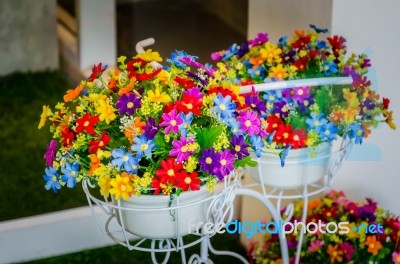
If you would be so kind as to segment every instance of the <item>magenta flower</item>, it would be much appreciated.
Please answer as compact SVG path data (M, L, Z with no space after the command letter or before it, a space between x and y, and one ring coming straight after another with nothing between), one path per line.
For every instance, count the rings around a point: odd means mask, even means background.
M255 112L249 111L248 110L240 112L240 117L239 115L238 120L241 124L240 130L244 131L248 131L246 132L251 136L259 133L259 132L261 128L261 122L259 118Z
M173 156L177 156L177 161L178 163L182 163L183 161L187 161L190 155L196 152L196 150L189 147L189 144L192 144L194 141L194 139L189 139L188 141L185 137L181 136L180 140L173 140L172 145L174 148L169 153L169 155Z
M339 249L343 251L344 255L347 260L351 260L352 259L352 255L353 255L355 251L353 246L349 243L347 242L343 242L345 243L340 243L339 245Z
M268 41L268 33L258 33L256 37L256 38L253 39L248 41L250 45L254 47L255 46L261 45L262 44Z
M317 241L311 241L308 249L308 252L315 253L313 252L318 252L323 246L324 245L324 241L320 240L315 240Z
M394 264L400 264L400 252L393 252L392 255L392 260Z
M55 151L57 144L56 140L51 140L48 147L47 151L44 153L44 157L46 160L46 166L53 166L53 163L56 151L55 153Z
M183 92L184 97L185 96L188 96L193 97L199 100L201 100L202 99L204 95L201 92L200 88L196 87L189 89Z
M162 127L166 127L165 130L165 134L168 135L171 131L172 129L172 132L177 133L179 132L179 125L183 123L183 121L181 117L181 113L178 113L174 108L170 113L166 114L165 112L162 116L163 121L164 120L160 125Z
M223 151L217 152L218 158L217 157L218 163L219 163L217 167L215 167L213 171L219 180L221 180L226 176L230 174L234 169L234 168L233 164L235 160L235 156L231 154L229 149Z

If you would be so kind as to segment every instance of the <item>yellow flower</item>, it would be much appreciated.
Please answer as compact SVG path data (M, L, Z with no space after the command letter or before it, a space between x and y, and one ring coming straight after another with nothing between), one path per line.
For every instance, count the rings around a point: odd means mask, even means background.
M283 79L287 77L288 76L287 71L283 68L282 64L278 64L277 66L271 67L271 71L269 73L268 77L270 78L274 77L277 80Z
M52 114L52 112L49 107L49 106L44 105L43 108L42 115L41 113L40 121L38 127L38 129L41 129L45 124L48 116Z
M102 121L104 121L108 124L116 118L115 111L115 109L109 104L104 100L100 100L96 110L99 115L99 119Z
M171 99L169 95L167 93L163 92L161 93L159 88L157 87L154 92L151 90L147 92L148 97L150 101L150 102L157 103L167 103L171 101Z
M100 188L100 191L101 195L108 197L109 197L109 193L111 185L110 184L110 176L108 174L101 176L98 180L98 184Z
M213 192L215 190L216 182L217 184L217 179L214 177L209 177L208 179L207 177L206 183L205 185L208 192Z
M357 97L357 93L353 92L350 92L348 88L344 89L343 90L343 96L347 103L348 107L352 109L356 109L358 108L360 103Z
M395 128L396 130L396 124L392 121L394 120L393 117L393 111L389 111L387 114L387 117L385 121L389 126L390 128L394 130Z
M282 50L275 45L274 45L270 43L266 43L265 48L260 50L260 54L262 58L265 58L268 63L271 63L275 61L275 62L280 63L282 59L281 59L280 55L282 52Z
M148 49L143 53L141 53L136 56L136 58L140 58L144 60L149 62L153 61L162 62L162 59L159 53L157 52L153 52L152 49Z
M111 187L111 188L108 193L115 195L115 199L118 200L122 197L125 200L129 199L129 198L132 194L134 190L132 186L131 179L131 175L129 175L125 172L124 171L121 175L117 175L116 178L111 179L110 183Z
M100 160L105 159L107 159L111 157L111 152L109 151L105 151L101 149L100 148L97 152L97 156Z

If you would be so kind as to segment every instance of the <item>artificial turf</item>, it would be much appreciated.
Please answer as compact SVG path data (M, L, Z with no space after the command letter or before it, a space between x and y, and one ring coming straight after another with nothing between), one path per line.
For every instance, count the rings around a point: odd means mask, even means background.
M52 107L61 99L67 89L74 88L58 71L45 71L34 73L16 73L0 77L0 183L0 221L8 220L38 214L85 205L86 201L82 190L79 185L74 189L63 189L58 194L45 190L43 177L45 166L43 155L51 138L48 125L38 131L38 125L43 104Z

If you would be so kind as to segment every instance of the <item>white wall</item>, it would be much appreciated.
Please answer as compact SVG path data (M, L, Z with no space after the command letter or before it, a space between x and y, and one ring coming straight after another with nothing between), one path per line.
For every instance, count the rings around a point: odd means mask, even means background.
M345 190L352 199L360 199L367 196L375 198L382 207L389 209L400 215L400 169L399 151L400 147L400 90L399 85L400 57L399 47L400 39L400 32L398 28L400 24L400 1L396 0L377 1L373 0L333 0L332 33L342 35L348 40L347 45L349 51L357 53L367 52L370 56L376 74L371 74L371 79L377 86L380 94L391 99L391 107L395 112L395 119L399 128L394 131L390 129L385 125L373 131L371 136L363 142L369 143L371 147L380 152L380 159L373 161L347 161L339 172L334 187ZM373 150L368 150L366 143L363 147L355 148L353 152L368 153L368 157L378 154ZM362 155L355 155L354 159L360 159Z

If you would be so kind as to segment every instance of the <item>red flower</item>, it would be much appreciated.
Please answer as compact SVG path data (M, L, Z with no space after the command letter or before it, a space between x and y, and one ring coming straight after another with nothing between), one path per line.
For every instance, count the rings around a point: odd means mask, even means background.
M383 109L388 109L389 108L390 100L390 99L383 97Z
M174 78L174 82L175 81L182 86L187 89L193 88L195 85L196 87L196 85L193 80L184 78L179 77L181 76L177 76Z
M70 129L69 131L69 127L65 127L65 128L61 130L62 142L64 147L66 147L71 146L75 136L73 132Z
M287 126L283 124L279 125L274 136L274 140L276 143L277 144L283 146L287 146L292 142L293 138L292 126L290 125Z
M107 68L107 66L102 67L102 63L99 63L96 67L96 65L93 66L91 75L89 76L88 81L93 82L94 80L95 79L99 77Z
M95 133L94 126L95 125L99 122L99 117L97 116L90 116L90 113L86 113L80 118L76 120L77 124L76 129L75 129L77 133L82 133L80 132L84 131L89 134L93 135Z
M299 147L301 148L306 146L305 141L307 139L307 135L305 133L304 129L299 129L301 130L294 130L293 133L293 137L291 143L290 143L294 149L298 149Z
M168 187L166 183L166 179L162 179L162 180L157 179L157 177L153 177L152 182L151 188L155 189L154 190L154 194L157 195L161 192L160 191L167 195L167 193L165 193L167 188Z
M309 58L307 57L301 57L303 58L300 58L296 61L295 61L293 65L297 68L298 71L302 71L306 69L307 67L308 62Z
M200 116L201 115L201 111L200 109L203 105L202 101L197 98L193 96L187 95L183 95L183 99L176 102L176 109L187 114L190 112L194 113L196 116Z
M199 190L200 188L200 184L201 180L196 177L198 176L197 172L194 172L189 174L187 171L184 170L178 174L176 187L178 187L182 189L183 191L187 191L189 189L193 191L195 190Z
M270 134L271 133L277 129L279 125L283 124L283 123L282 119L275 115L269 115L267 118L267 123L266 132Z
M110 136L108 136L106 131L103 131L99 140L91 140L89 143L89 153L95 153L99 150L97 149L101 149L105 148L110 141Z
M303 49L307 48L308 43L310 42L311 37L310 35L307 35L303 36L298 39L294 42L293 42L291 46L294 48L299 49Z
M236 102L237 100L237 95L233 93L234 92L230 89L220 86L215 86L207 91L207 94L211 94L215 93L216 94L221 93L222 96L225 97L229 95L230 96L231 96L232 101Z
M338 212L338 208L337 206L334 206L330 207L326 207L321 210L322 215L324 220L332 220L337 216Z
M160 168L156 171L156 175L163 183L168 182L173 184L175 182L177 175L181 171L183 166L182 164L178 164L176 163L174 157L173 159L172 157L165 160L162 160L160 164Z
M339 51L342 50L345 52L346 48L345 43L346 40L341 36L340 37L336 35L331 38L329 36L327 39L331 46L335 56L337 56L339 55Z
M153 78L160 72L161 72L162 69L160 68L150 73L136 73L135 76L138 81L143 81L148 80Z
M137 69L139 68L143 68L147 63L145 60L138 58L136 58L136 59L127 63L127 70L129 73L129 78L132 78L136 76Z

